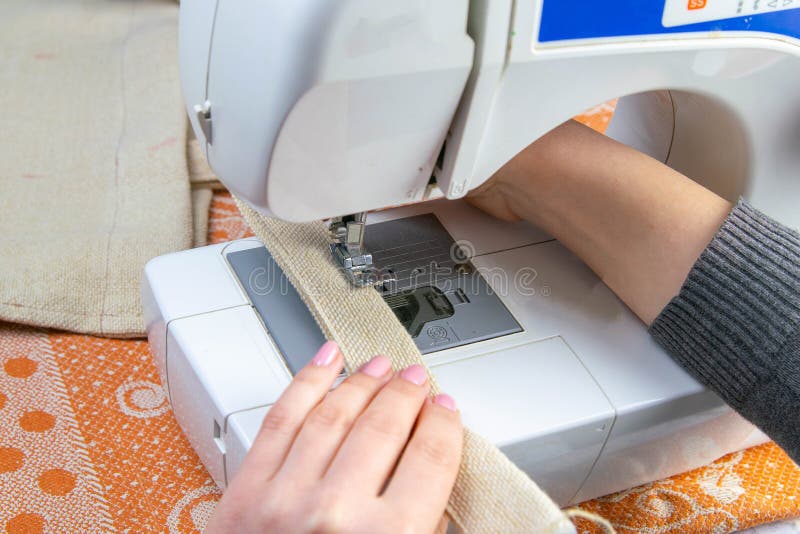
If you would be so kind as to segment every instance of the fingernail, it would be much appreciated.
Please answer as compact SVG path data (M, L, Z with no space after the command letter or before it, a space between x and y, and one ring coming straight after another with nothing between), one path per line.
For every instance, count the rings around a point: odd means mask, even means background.
M433 402L451 411L457 411L456 401L449 395L445 394L438 394L433 398Z
M328 341L322 345L312 360L312 364L316 366L326 366L333 362L339 350L337 344L332 341Z
M391 362L389 358L385 356L379 355L374 357L360 368L359 371L369 376L376 378L384 376L391 368Z
M425 369L420 365L413 365L404 369L400 374L401 378L408 381L420 386L424 384L427 380L427 373Z

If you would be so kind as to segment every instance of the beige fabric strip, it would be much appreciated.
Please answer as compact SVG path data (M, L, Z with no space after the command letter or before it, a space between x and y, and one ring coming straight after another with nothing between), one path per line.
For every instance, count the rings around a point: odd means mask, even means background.
M370 288L354 289L330 258L327 230L322 222L302 224L293 224L262 216L237 199L237 205L256 235L266 246L312 313L326 337L337 342L344 354L348 373L356 369L377 353L391 357L395 370L414 364L426 365L414 342L378 293ZM489 441L467 429L465 433L463 458L455 487L448 506L448 514L459 529L466 533L557 532L575 532L569 520L548 496ZM433 395L439 391L434 376L430 374Z
M188 177L191 187L192 214L193 228L193 247L205 246L208 242L209 212L214 190L220 183L208 164L203 150L187 121L186 155L186 163L188 171Z
M193 232L193 238L192 247L199 247L208 245L209 214L210 206L213 196L213 190L205 188L194 189L191 190L192 208Z
M187 164L189 169L189 178L193 189L208 189L214 191L222 191L226 190L225 186L221 183L207 162L203 147L196 138L191 128L189 128L186 151Z

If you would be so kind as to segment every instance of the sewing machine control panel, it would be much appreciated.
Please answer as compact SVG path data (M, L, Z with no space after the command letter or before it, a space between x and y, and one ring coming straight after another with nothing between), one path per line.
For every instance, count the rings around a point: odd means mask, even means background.
M538 35L533 47L549 44L556 45L570 40L593 41L641 39L660 39L677 34L700 37L722 37L727 32L737 36L763 34L797 43L800 38L800 0L671 0L642 2L638 0L601 0L592 2L582 2L579 10L570 2L547 1L543 3L538 25Z
M709 21L715 21L744 16L753 16L796 8L800 8L800 0L740 0L732 2L724 2L704 0L666 0L663 14L662 23L665 27L669 27Z

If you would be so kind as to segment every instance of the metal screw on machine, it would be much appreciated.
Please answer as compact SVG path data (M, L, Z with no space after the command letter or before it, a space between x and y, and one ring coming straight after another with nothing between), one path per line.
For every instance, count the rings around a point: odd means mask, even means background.
M343 269L347 277L354 286L359 287L381 285L394 279L393 272L381 273L373 264L372 255L364 248L364 238L366 218L366 211L354 214L331 218L329 229L332 241L330 245L333 258Z

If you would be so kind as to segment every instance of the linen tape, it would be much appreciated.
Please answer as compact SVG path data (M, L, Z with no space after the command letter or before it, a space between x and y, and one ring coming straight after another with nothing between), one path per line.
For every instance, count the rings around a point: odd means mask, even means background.
M262 241L310 310L327 339L335 341L343 352L347 372L353 372L378 353L388 356L396 370L418 363L428 369L421 354L412 339L379 294L370 288L354 288L330 258L328 231L322 222L295 224L263 216L236 198L240 211L258 238ZM467 533L501 533L524 532L561 533L576 532L572 522L543 491L496 447L483 437L465 428L463 454L455 486L448 503L447 514L461 531ZM428 370L432 396L440 391L435 378Z

